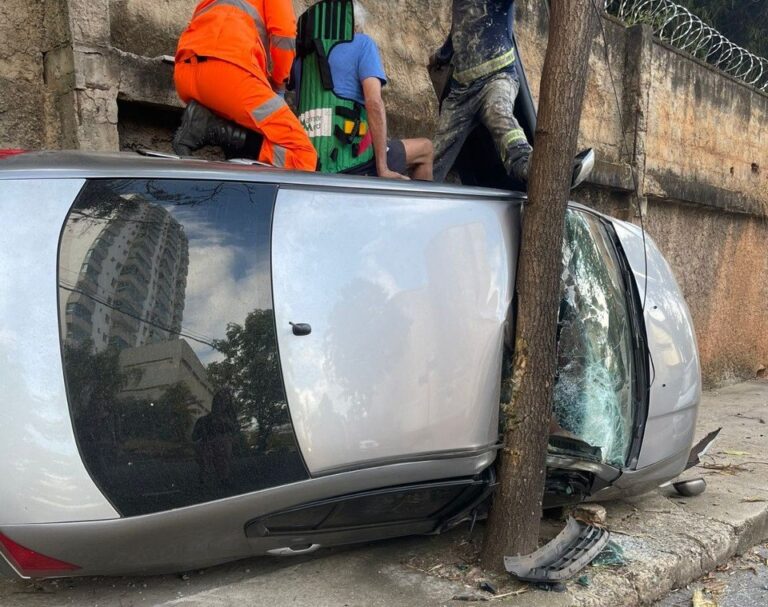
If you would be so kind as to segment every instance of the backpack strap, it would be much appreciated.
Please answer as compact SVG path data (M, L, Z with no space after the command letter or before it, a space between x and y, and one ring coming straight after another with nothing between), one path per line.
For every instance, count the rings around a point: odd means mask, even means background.
M297 56L299 64L294 73L299 75L296 83L297 93L297 114L318 153L320 171L328 173L346 172L373 160L373 147L364 143L368 133L368 123L366 109L356 101L336 95L328 56L336 45L351 42L355 34L353 0L320 0L301 15L297 25Z

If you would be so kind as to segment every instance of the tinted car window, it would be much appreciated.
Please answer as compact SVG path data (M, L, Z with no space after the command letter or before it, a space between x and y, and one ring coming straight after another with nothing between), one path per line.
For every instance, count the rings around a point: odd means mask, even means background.
M271 289L270 248L271 223L276 191L272 186L218 182L126 179L92 181L86 185L69 214L62 233L59 268L59 302L65 377L76 435L84 459L94 479L123 515L136 515L204 502L308 478L295 441L280 371Z
M554 394L555 436L581 441L573 443L585 455L619 468L625 465L633 434L634 400L633 338L625 287L615 248L605 226L596 215L569 209L566 218L563 252L562 297L560 308L558 332L558 374Z

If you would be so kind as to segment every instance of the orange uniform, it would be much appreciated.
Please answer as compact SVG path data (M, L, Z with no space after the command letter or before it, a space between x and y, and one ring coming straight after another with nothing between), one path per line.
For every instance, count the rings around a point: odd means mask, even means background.
M193 99L223 117L262 134L264 138L259 160L278 166L311 171L315 170L317 162L316 152L301 124L274 89L284 89L295 54L296 20L291 0L202 0L196 8L192 20L180 39L176 55L175 80L178 95L186 103Z

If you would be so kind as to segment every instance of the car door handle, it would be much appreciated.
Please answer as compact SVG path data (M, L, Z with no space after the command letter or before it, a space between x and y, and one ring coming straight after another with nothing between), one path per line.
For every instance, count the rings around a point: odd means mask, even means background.
M306 336L311 334L312 330L311 325L304 323L295 323L291 322L289 323L292 327L293 334L296 336Z
M293 556L310 554L321 548L321 545L317 544L312 544L303 548L295 548L287 547L274 549L267 552L269 555L285 557L286 556Z

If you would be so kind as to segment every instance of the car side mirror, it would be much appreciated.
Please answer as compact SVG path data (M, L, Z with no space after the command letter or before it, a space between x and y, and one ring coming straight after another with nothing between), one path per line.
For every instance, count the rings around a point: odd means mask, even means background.
M581 152L575 157L571 189L575 188L590 177L593 171L596 157L593 149L589 148Z

